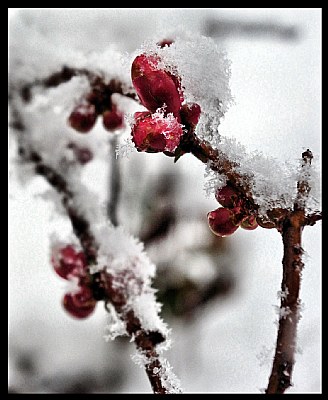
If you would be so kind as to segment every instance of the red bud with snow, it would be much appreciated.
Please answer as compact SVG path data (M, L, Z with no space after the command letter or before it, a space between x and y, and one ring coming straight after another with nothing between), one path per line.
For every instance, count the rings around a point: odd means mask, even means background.
M179 85L180 84L179 79L163 69L159 67L160 59L157 57L143 54L136 57L133 62L131 71L132 81L141 102L146 108L152 112L154 112L165 105L165 113L171 113L179 119L180 118L179 113L183 99Z
M78 276L82 275L87 266L86 260L85 256L83 252L77 252L73 246L68 245L62 248L53 250L51 262L56 273L61 277L68 280L71 276Z
M158 113L152 115L148 115L145 112L145 116L139 115L142 113L138 113L137 119L132 128L132 139L138 151L143 151L152 153L165 151L174 152L180 142L181 137L183 134L182 128L176 118L171 115L166 117L162 114Z

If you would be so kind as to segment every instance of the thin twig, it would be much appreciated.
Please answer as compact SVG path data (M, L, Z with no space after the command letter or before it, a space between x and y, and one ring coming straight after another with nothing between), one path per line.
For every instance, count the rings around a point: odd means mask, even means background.
M302 179L297 183L298 192L293 211L285 218L280 228L280 231L282 235L284 254L282 262L283 266L283 277L281 287L282 291L278 332L274 359L266 394L283 394L292 384L292 374L295 361L295 355L297 331L297 326L300 315L300 301L299 296L301 281L301 275L303 267L302 256L303 252L302 245L302 232L305 225L307 224L305 207L310 188L306 179ZM302 154L303 162L301 167L307 167L311 162L312 154L309 150Z
M105 283L106 287L105 294L105 301L111 302L120 317L125 322L128 335L134 339L136 346L145 356L150 362L145 365L145 370L154 393L157 394L165 394L168 392L163 383L159 371L163 370L158 354L156 350L156 345L165 341L165 337L158 331L148 331L143 329L141 321L135 315L133 309L126 307L127 300L124 293L114 284L115 280L110 274L106 273L106 278ZM35 172L44 177L49 184L61 195L62 203L71 222L75 234L78 238L87 258L89 264L95 264L97 255L97 245L94 238L89 229L89 222L70 205L74 197L65 179L56 171L52 168L46 165L36 153L32 153L29 158L35 165Z

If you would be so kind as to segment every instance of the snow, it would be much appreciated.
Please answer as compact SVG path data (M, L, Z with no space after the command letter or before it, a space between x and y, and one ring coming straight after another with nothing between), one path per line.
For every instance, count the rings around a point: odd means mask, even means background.
M156 67L162 68L181 78L181 84L184 96L186 102L196 102L201 106L202 114L197 129L201 137L208 140L213 131L215 136L221 118L229 108L233 101L229 84L230 74L230 63L224 50L219 48L217 44L211 38L196 34L190 31L178 29L174 31L163 32L163 37L168 37L173 39L173 43L169 46L165 46L160 49L157 44L158 39L153 41L149 40L144 43L141 47L132 54L132 61L136 55L143 53L151 55L156 54L160 57L160 61Z

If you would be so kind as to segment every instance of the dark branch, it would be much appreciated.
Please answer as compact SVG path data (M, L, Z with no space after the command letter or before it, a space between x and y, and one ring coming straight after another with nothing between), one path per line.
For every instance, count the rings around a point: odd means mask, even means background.
M307 197L311 189L306 179L302 179L297 183L298 193L294 206L294 210L290 212L284 220L280 230L282 235L284 254L282 262L283 266L282 293L280 311L279 326L274 359L266 394L283 394L291 385L292 376L295 359L295 355L297 331L297 326L300 315L299 312L300 301L299 296L301 281L301 275L303 267L302 256L303 252L302 245L302 232L305 225L308 224L308 218L305 210ZM302 168L307 167L311 164L312 154L309 149L302 154Z
M161 378L160 370L161 366L156 349L156 345L165 341L165 337L158 331L148 331L143 328L141 322L135 315L133 309L127 307L128 300L124 292L115 285L115 278L107 273L103 272L100 279L93 280L98 283L97 291L99 294L99 286L106 289L102 292L104 295L103 301L112 303L120 318L124 321L129 336L134 338L137 348L151 361L144 366L152 388L155 394L166 394L167 390L163 385ZM65 180L61 175L52 168L46 165L36 153L31 153L29 160L35 164L35 173L44 177L49 184L61 195L62 203L71 222L74 232L78 238L87 258L88 264L91 265L96 263L98 247L93 236L90 231L89 227L89 223L71 204L74 197Z

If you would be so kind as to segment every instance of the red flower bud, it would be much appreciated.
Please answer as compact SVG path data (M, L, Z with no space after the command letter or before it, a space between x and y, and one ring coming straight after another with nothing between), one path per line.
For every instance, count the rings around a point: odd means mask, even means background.
M68 278L72 275L78 276L81 275L87 266L85 256L83 252L77 252L71 245L67 245L67 246L61 249L54 251L51 258L51 261L55 271L58 275L65 279L70 279Z
M94 310L96 305L96 301L95 300L91 301L87 301L84 305L78 305L79 302L77 300L75 295L73 294L66 294L63 299L63 306L68 313L72 316L79 319L83 319L88 317Z
M181 119L184 125L191 125L192 127L196 126L199 120L201 112L201 107L196 103L188 103L183 105L180 111Z
M111 110L108 110L103 113L103 124L106 130L111 131L122 128L124 125L124 117L123 113L118 110L116 106L113 105Z
M216 199L223 207L232 208L238 205L238 194L234 188L228 184L227 185L217 190L215 194Z
M207 214L208 222L210 229L215 235L223 237L233 234L237 230L239 226L234 223L234 215L233 211L227 208L219 208L213 211L212 211Z
M71 127L81 133L87 133L92 129L95 124L97 117L95 106L91 104L81 104L74 109L70 115L68 121Z
M145 116L143 117L138 113L137 119L132 128L132 139L138 151L155 152L161 152L166 151L173 152L179 144L183 132L182 128L177 119L172 116L165 117L161 114L155 114L151 116Z
M154 112L166 104L165 113L171 113L179 119L180 118L179 113L183 99L181 96L180 84L179 79L168 72L158 67L159 62L159 58L154 56L147 56L144 54L136 57L133 62L131 71L132 81L142 104L149 110Z

